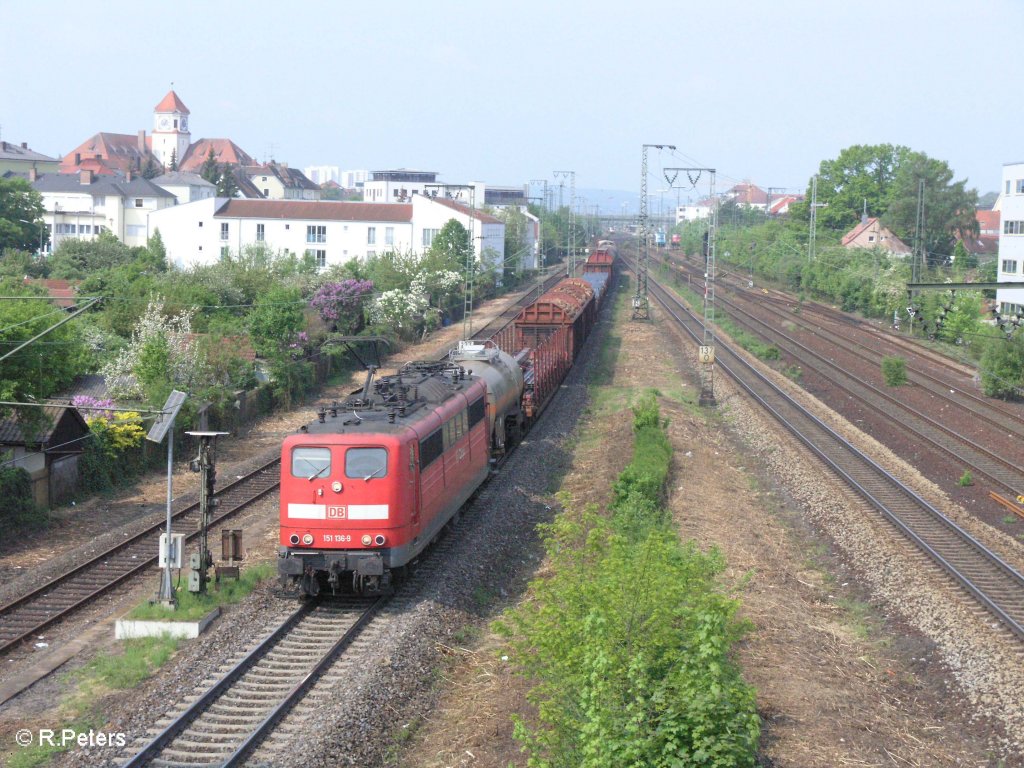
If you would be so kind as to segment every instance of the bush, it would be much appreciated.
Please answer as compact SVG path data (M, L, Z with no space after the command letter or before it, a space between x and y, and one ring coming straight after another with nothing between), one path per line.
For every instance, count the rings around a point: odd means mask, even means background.
M717 550L702 554L693 543L681 546L661 502L672 452L653 392L647 392L633 409L636 444L633 459L616 483L612 518L600 517L591 509L578 517L568 510L543 529L551 576L532 582L530 599L508 613L496 628L510 638L510 648L521 671L535 683L527 697L538 712L534 721L516 717L515 734L524 746L531 768L602 768L606 766L725 767L753 766L760 729L754 690L745 684L731 658L731 648L747 628L735 615L739 605L716 583L726 564Z
M886 384L893 387L905 385L907 380L905 360L900 357L888 356L883 358L881 366L883 377Z

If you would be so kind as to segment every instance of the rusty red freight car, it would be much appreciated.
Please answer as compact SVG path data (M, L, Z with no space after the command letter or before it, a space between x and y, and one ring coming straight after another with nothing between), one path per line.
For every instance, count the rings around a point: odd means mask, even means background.
M596 318L595 310L594 291L586 281L578 278L566 278L528 307L524 308L515 321L517 336L517 345L521 348L539 348L562 327L570 331L560 340L563 347L559 350L570 360L574 359Z

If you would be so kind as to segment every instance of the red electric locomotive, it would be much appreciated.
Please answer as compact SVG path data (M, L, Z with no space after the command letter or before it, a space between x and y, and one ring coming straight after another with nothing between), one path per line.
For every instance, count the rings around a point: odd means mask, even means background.
M305 594L316 595L325 584L332 590L371 594L389 590L395 571L409 564L433 539L487 477L492 456L504 449L507 430L522 425L523 374L515 359L495 348L478 343L464 345L446 362L409 362L394 375L374 379L371 367L364 387L344 403L321 409L316 420L285 440L282 446L279 573L284 581L298 582Z

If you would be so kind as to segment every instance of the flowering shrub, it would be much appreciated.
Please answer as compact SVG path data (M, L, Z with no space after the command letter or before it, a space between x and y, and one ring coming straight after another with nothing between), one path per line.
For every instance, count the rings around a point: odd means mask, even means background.
M341 282L326 283L317 290L311 301L310 306L318 311L324 322L339 332L349 334L356 333L362 328L364 315L363 310L364 302L368 300L374 289L374 282L367 280L347 279Z
M147 389L162 381L187 390L201 369L200 356L191 331L192 311L186 311L169 318L164 316L162 300L150 301L145 313L138 321L129 344L116 358L101 368L111 395L119 399L143 399L147 397Z
M116 459L121 452L138 447L146 435L142 425L141 415L136 412L117 412L110 418L99 416L94 416L87 419L90 429L104 453L112 459Z
M428 308L428 300L424 294L394 289L383 293L378 296L371 309L371 319L376 324L389 326L400 332L411 332L422 320L425 312Z
M114 416L114 412L109 410L114 404L113 399L100 399L89 396L79 395L71 398L71 405L82 412L87 421L91 418L100 418L111 420Z

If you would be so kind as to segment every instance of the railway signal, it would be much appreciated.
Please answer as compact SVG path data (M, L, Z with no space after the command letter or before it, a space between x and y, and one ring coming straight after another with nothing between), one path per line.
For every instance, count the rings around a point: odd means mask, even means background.
M190 592L205 594L209 580L208 570L213 564L213 559L208 547L208 531L213 510L216 505L214 490L216 477L215 460L215 441L217 436L230 434L225 432L207 432L191 431L185 433L200 439L199 455L189 463L191 469L200 473L200 530L198 551L190 556L190 572L188 588Z
M187 397L186 393L176 390L172 390L159 415L145 438L154 443L161 443L166 435L168 439L166 523L166 532L161 537L161 554L162 564L161 581L156 601L169 608L174 608L176 604L171 575L172 565L176 558L172 550L175 540L172 534L172 497L173 441L173 425L177 415ZM177 554L178 567L180 568L180 550Z

